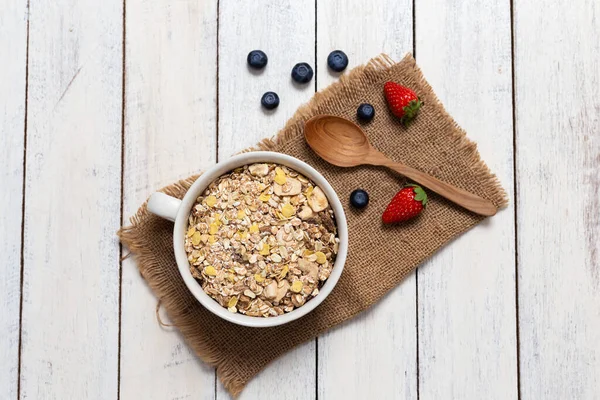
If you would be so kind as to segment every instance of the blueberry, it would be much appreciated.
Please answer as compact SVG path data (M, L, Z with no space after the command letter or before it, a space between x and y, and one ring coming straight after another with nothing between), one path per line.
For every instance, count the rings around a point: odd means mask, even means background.
M357 208L361 209L367 206L369 201L369 196L367 192L361 189L356 189L351 193L350 197L350 201L351 205Z
M250 66L251 67L255 69L261 69L265 67L267 65L268 59L267 55L262 51L260 50L253 50L248 54L247 58L247 62Z
M313 70L311 66L307 63L299 63L294 66L292 70L291 75L293 80L299 83L308 83L312 79L313 75Z
M357 118L362 121L367 122L371 121L374 117L375 113L375 109L372 105L367 103L362 103L364 104L360 104L357 110Z
M274 109L278 107L280 101L278 95L274 92L267 92L262 95L261 102L262 106L269 110L270 110Z
M341 71L345 70L348 64L348 57L343 51L339 50L333 50L329 55L327 59L328 66L333 70L337 72L341 72Z

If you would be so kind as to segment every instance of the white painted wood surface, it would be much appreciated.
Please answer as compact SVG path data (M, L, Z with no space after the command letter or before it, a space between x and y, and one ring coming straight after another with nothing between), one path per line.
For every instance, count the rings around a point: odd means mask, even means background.
M296 85L291 79L291 68L298 62L308 62L314 69L315 53L315 31L314 0L299 0L286 4L265 0L257 0L240 3L236 1L220 1L219 21L219 160L223 159L277 133L300 105L308 101L314 93L314 80L304 85ZM311 341L300 346L274 362L249 383L239 399L307 399L315 396L315 342ZM262 49L269 58L267 66L259 72L249 69L246 64L247 53L256 49ZM261 106L260 100L265 91L274 91L280 96L280 106L272 111L266 111ZM219 380L217 387L217 399L229 399L229 395ZM282 385L281 370L286 372L285 384Z
M229 399L211 368L200 363L174 329L158 327L154 312L156 301L130 258L122 262L122 284L119 288L119 247L114 234L153 190L206 167L276 133L301 103L338 78L326 68L326 57L333 48L348 52L351 68L384 51L397 60L416 45L416 59L448 110L478 143L483 158L497 174L512 198L510 207L447 246L369 312L280 358L250 382L240 399L445 398L476 399L595 399L600 391L600 248L600 46L599 4L595 1L565 2L515 0L512 5L505 1L466 2L418 1L413 14L411 0L373 2L305 0L285 3L268 1L86 0L31 1L29 13L25 1L5 0L0 17L0 209L0 399L34 398L137 399ZM315 80L303 87L291 84L290 68L302 60L317 66ZM260 48L270 56L267 68L259 74L246 68L246 54ZM279 109L267 113L260 106L260 96L270 89L282 98ZM22 323L19 327L21 223L24 229ZM512 108L513 62L515 67L516 139L513 144ZM27 33L29 15L29 95L25 100ZM23 156L26 142L25 218L22 222ZM123 26L126 22L124 88L123 83ZM24 143L26 101L27 105L27 138ZM514 35L514 58L511 53L511 28ZM19 330L23 349L19 358Z
M152 192L178 179L199 172L216 161L216 103L217 1L179 2L128 0L126 4L125 139L123 210L124 224ZM158 326L155 311L157 301L138 271L133 258L123 260L121 346L121 399L214 399L215 369L200 362L175 329Z
M314 79L306 84L298 84L291 80L291 68L298 62L307 62L315 69L315 17L313 0L300 0L284 4L267 0L257 0L241 2L224 0L220 2L219 25L219 159L223 159L257 143L264 138L274 136L284 125L300 105L308 101L314 93ZM268 57L268 64L264 69L256 71L248 67L246 61L248 53L256 49L264 50ZM265 110L261 105L261 96L268 91L276 92L280 99L280 106L274 110Z
M597 399L600 391L600 132L600 4L595 0L572 2L547 0L535 2L517 0L515 4L516 138L517 171L518 181L517 192L519 288L519 307L521 394L523 399ZM572 29L557 29L558 25Z
M114 234L120 224L121 129L122 1L43 0L30 2L30 17L27 140L24 230L24 264L21 371L21 398L90 399L117 398L119 308L119 246Z
M417 399L417 350L415 278L411 275L376 306L346 324L344 328L336 329L321 336L318 343L318 395L320 399L368 398L379 399ZM406 0L391 2L380 0L368 2L355 0L351 1L340 0L328 1L318 1L317 13L318 85L321 90L337 80L339 75L327 67L327 57L332 50L342 49L349 57L348 72L352 67L360 65L382 52L389 54L394 59L399 60L407 53L413 50L412 25L412 1Z
M27 13L27 3L17 0L11 0L3 4L0 14L0 53L3 59L11 61L0 63L0 224L0 364L2 368L0 375L0 399L16 399L18 383L19 316L20 300L20 263L22 209L23 160L26 75Z
M416 60L447 110L478 144L479 151L489 167L496 173L511 198L509 207L455 240L418 269L419 383L419 399L517 399L517 379L515 249L513 185L513 143L510 8L509 2L493 0L473 3L463 1L425 0L416 3Z

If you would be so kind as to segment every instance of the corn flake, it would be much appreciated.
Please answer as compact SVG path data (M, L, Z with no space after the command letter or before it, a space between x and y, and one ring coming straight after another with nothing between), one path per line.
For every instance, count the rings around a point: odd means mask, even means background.
M294 215L295 213L295 209L291 204L287 203L286 204L282 206L281 214L286 218L288 218Z
M302 290L303 286L303 285L302 281L298 280L297 280L293 282L290 288L290 290L296 293L298 293Z
M192 235L191 240L193 245L196 246L200 244L201 240L201 234L198 232L196 232Z
M205 204L210 207L214 207L217 202L217 200L215 196L211 195L205 198Z
M324 264L326 261L326 256L322 251L321 253L320 251L315 253L316 257L316 259L317 263L322 264Z
M267 193L263 192L259 197L259 199L263 202L268 202L271 197L271 195Z
M270 251L270 247L269 244L264 243L263 247L262 248L259 253L262 255L269 255Z
M250 228L250 230L249 228L250 233L255 233L259 231L259 228L257 223L253 223Z
M204 268L204 273L209 276L216 276L217 274L217 273L214 267L210 265Z

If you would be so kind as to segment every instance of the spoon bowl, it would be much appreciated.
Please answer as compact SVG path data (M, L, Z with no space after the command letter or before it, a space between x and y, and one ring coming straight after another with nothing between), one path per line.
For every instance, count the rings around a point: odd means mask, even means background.
M426 187L453 202L475 213L486 216L494 216L497 210L493 203L476 195L437 179L413 168L392 160L376 149L370 144L364 131L356 124L344 118L332 115L317 115L306 122L304 132L306 141L316 154L331 164L342 167L352 167L365 164L383 166L387 167Z
M321 115L312 118L306 122L305 129L305 138L310 147L323 159L332 164L343 167L350 167L365 164L372 149L367 137L360 127L347 119L331 115Z

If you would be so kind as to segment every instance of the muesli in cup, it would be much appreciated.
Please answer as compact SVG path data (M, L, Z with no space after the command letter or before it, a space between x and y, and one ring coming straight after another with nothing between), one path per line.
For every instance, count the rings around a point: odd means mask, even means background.
M319 294L319 289L330 275L339 246L335 217L327 199L322 190L311 181L289 167L270 163L259 163L240 167L218 178L197 198L190 215L185 245L191 272L206 293L231 312L260 317L276 316L292 311Z

